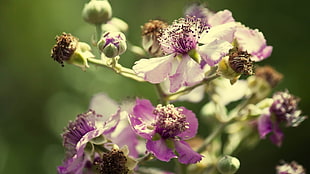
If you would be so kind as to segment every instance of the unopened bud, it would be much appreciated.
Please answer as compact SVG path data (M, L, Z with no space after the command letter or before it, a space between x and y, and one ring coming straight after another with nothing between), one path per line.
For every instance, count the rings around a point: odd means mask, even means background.
M222 174L232 174L236 173L236 172L239 168L240 167L240 163L238 159L234 157L226 155L227 156L225 156L218 161L217 166L218 171Z
M82 12L82 16L85 21L91 24L97 25L98 24L103 24L107 22L112 16L112 9L110 3L106 0L91 0L91 1L86 4L85 4L84 8Z
M120 32L105 32L102 36L97 45L99 49L105 56L109 58L113 58L122 54L126 51L127 47L126 40L126 38L124 34Z

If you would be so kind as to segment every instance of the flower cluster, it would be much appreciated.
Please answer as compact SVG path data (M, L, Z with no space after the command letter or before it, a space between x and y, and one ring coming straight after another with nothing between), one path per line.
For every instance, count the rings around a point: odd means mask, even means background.
M125 21L112 16L112 8L107 0L91 0L83 9L83 17L86 22L96 26L96 32L93 43L99 51L100 57L96 58L91 51L91 46L82 42L70 34L64 33L56 38L57 43L52 49L51 57L62 65L66 63L73 64L85 70L92 64L111 69L120 75L141 82L147 82L155 85L158 95L158 99L156 103L143 97L127 99L117 102L108 97L104 92L94 95L90 102L88 111L77 116L76 120L69 123L62 135L66 155L62 165L58 166L58 174L90 174L97 173L106 174L110 173L121 174L134 173L138 174L147 173L170 173L157 168L149 167L152 161L166 162L175 161L176 173L212 173L231 174L236 173L241 164L237 157L230 156L239 148L253 145L270 134L271 141L279 147L283 141L282 123L286 127L296 127L306 119L298 108L299 99L287 91L281 92L275 92L271 98L267 98L284 76L269 66L255 66L255 64L271 56L273 47L268 45L264 36L258 29L251 29L236 21L229 10L214 12L199 4L193 4L186 9L184 16L175 20L170 24L160 20L150 20L142 26L141 46L132 45L126 38L128 25ZM277 173L282 174L297 173L302 174L306 172L297 163L293 162L277 167ZM126 68L119 63L119 59L124 56L127 50L139 56L139 60L132 62L132 68ZM180 104L180 100L190 102L206 102L198 113L196 108L188 109Z

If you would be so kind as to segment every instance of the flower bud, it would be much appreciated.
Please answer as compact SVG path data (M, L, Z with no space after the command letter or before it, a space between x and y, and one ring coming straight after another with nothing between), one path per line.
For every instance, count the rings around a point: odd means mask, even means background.
M145 51L146 51L152 56L162 56L163 54L162 49L161 51L160 45L158 39L161 34L160 33L161 29L165 28L169 25L168 24L162 21L158 20L150 20L149 22L145 23L142 27L142 45Z
M226 155L227 156L225 156L218 161L217 166L218 171L222 174L232 174L236 173L236 172L239 168L240 167L240 163L238 159L234 157Z
M79 42L77 38L71 35L71 34L63 33L61 36L57 36L56 39L57 42L54 46L51 51L51 56L52 58L63 66L64 66L64 62L75 65L81 68L84 70L89 67L87 60L87 58L94 57L96 57L90 52L91 48L88 44L87 44L83 42Z
M106 23L112 16L112 9L110 3L106 0L92 0L86 4L85 5L82 12L82 16L85 21L91 24L97 25L100 24Z
M126 38L124 34L120 32L105 32L102 36L97 45L99 49L105 56L109 58L113 58L122 54L126 51L127 47L126 40Z

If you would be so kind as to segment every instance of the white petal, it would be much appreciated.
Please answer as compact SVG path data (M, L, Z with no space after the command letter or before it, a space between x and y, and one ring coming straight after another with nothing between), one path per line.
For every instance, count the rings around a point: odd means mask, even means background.
M214 40L214 41L205 45L199 47L199 52L201 57L205 60L208 65L213 66L219 62L222 58L228 54L230 49L233 48L232 44L229 42L222 40Z
M222 10L224 11L220 11L215 14L211 17L210 18L208 21L208 23L212 26L214 26L227 23L229 22L233 22L235 21L233 17L232 18L232 14L231 11L227 10Z
M232 42L234 37L234 34L236 30L236 25L238 24L234 22L230 22L228 23L227 23L211 27L208 33L203 33L200 39L199 38L199 43L201 43L206 44L214 41L215 40L223 40L228 42Z
M173 55L166 55L168 56L152 58L148 59L142 59L134 63L136 64L133 66L133 70L135 71L138 76L143 78L147 81L151 82L152 83L159 83L163 81L170 75L172 68L172 62L174 58Z

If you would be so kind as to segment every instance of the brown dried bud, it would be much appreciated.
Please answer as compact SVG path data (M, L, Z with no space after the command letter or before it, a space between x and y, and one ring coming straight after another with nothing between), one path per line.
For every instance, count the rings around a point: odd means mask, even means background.
M142 45L143 47L150 55L155 56L161 56L162 54L162 53L158 39L160 37L161 33L160 31L168 26L168 24L160 20L150 20L150 21L146 23L141 27L142 31Z
M236 50L232 50L229 54L229 64L230 66L235 72L246 75L253 75L253 61L250 59L251 55L246 52L248 51L241 51L237 49Z
M259 67L255 69L255 74L256 76L261 78L267 81L269 85L273 88L282 80L283 76L282 74L278 72L273 68L270 66L262 66L264 67Z
M62 35L55 38L57 42L52 49L51 54L51 56L52 58L63 66L64 66L63 62L69 60L77 48L78 43L78 39L70 34L64 33L62 33Z

